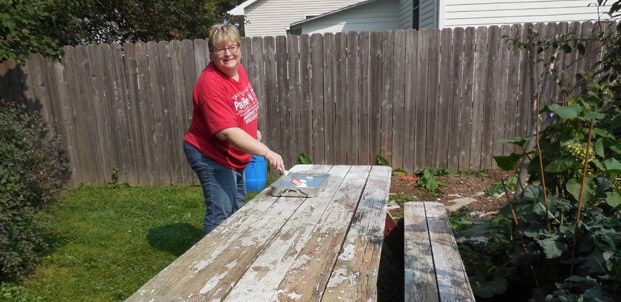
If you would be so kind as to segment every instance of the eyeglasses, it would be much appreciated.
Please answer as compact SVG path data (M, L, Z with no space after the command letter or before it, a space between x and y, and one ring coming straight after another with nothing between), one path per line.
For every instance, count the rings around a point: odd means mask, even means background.
M219 56L221 56L225 55L226 51L228 50L230 54L234 54L233 55L237 54L238 50L239 50L240 46L239 44L231 46L225 48L215 49L212 51Z

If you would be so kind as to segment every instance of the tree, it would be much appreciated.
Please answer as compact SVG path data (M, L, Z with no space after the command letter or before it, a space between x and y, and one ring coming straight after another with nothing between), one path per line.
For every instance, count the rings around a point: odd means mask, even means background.
M222 22L228 17L227 11L233 8L240 0L221 0L184 0L180 1L162 0L133 1L119 0L104 1L90 0L85 1L67 2L73 12L76 19L73 30L74 34L72 44L124 42L151 41L157 41L177 39L184 39L207 38L208 30L212 24Z
M0 62L12 58L20 62L32 53L38 53L44 56L60 58L63 45L83 45L97 43L163 41L178 39L203 39L207 37L209 27L215 23L223 22L230 17L227 12L240 2L240 0L111 0L106 1L94 0L0 0Z
M71 21L71 17L64 12L64 5L61 1L47 0L0 0L0 62L12 58L20 62L31 53L39 53L45 56L53 57L58 55L60 49L66 41L66 33Z

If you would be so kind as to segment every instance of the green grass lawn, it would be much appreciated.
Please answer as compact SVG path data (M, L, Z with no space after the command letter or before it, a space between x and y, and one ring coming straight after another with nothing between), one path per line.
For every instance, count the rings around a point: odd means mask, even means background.
M50 247L42 256L36 272L19 289L20 299L27 301L119 301L125 299L190 247L202 237L204 206L200 186L174 186L157 188L135 187L106 188L100 187L85 187L69 191L63 201L50 206L47 210L52 216L49 238Z

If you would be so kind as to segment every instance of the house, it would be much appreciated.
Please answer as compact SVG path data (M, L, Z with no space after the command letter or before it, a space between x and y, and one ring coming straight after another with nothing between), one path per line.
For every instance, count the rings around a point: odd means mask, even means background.
M409 29L413 28L412 21L412 7L413 1L403 0L367 0L317 16L296 22L290 24L289 34L311 34L315 33L361 31L382 31L398 29Z
M290 28L290 24L345 7L363 1L359 0L320 0L316 1L298 0L248 0L229 11L229 14L237 16L244 16L245 20L245 35L249 37L260 36L270 36L287 35Z
M594 21L610 8L599 9L593 0L565 0L561 1L531 0L510 1L500 0L370 0L363 1L347 0L322 1L278 0L250 0L228 12L233 15L243 15L246 20L245 30L246 36L271 36L291 34L311 34L316 33L358 31L379 31L399 29L410 29L472 27L524 23L574 21Z
M420 0L419 11L419 28L440 28L471 27L525 23L576 21L595 21L601 13L598 14L598 8L594 0L565 0L561 1L529 0L510 1L502 0L477 0L473 1L453 0ZM607 12L610 7L609 3L601 12Z

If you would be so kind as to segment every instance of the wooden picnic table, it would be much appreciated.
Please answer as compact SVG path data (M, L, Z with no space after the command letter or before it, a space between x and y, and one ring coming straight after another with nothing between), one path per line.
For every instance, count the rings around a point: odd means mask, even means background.
M268 187L228 219L130 296L126 301L348 301L373 301L377 299L377 280L391 176L391 168L385 166L319 165L297 165L290 170L296 173L329 174L317 197L272 197Z

